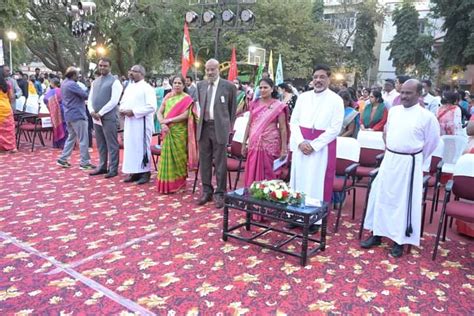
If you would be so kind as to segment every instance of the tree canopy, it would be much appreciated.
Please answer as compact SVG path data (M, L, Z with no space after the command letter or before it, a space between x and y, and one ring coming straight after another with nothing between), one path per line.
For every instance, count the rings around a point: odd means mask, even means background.
M185 12L191 9L187 0L164 1L148 0L130 1L112 0L96 0L96 12L84 18L95 25L89 35L79 39L72 36L71 29L74 18L66 14L66 8L58 1L16 0L6 0L0 7L1 18L0 27L7 28L14 28L20 35L21 40L35 56L49 68L56 71L64 71L69 65L79 65L82 45L84 45L86 61L95 61L98 57L94 49L100 45L107 48L108 56L112 58L114 71L124 74L132 64L139 63L157 73L177 72L180 63L183 25ZM230 59L231 46L237 46L239 60L246 60L248 46L256 45L273 52L275 56L282 54L286 76L307 79L315 62L334 64L334 53L338 48L327 25L314 19L311 1L298 1L298 6L292 1L283 1L277 5L271 0L260 0L251 8L256 17L255 26L249 30L227 31L222 35L219 48L222 61ZM214 31L203 30L191 30L191 39L195 52L200 49L199 55L206 58L211 57L213 52Z
M375 57L373 51L377 34L375 25L383 23L383 12L381 7L379 7L376 0L368 0L370 1L365 1L358 11L356 23L353 47L353 66L356 71L356 76L363 76L375 62Z
M412 73L422 77L431 74L431 69L430 65L433 59L434 52L432 48L433 40L433 36L426 34L420 34L418 22L419 18L419 14L411 0L404 0L401 6L396 9L393 13L393 21L396 28L397 32L387 48L390 52L390 58L393 62L397 74L403 74Z
M247 54L247 48L252 45L259 46L267 50L267 59L271 49L275 57L282 54L285 77L306 79L310 77L314 64L319 63L335 64L334 53L337 47L332 37L329 27L324 23L315 21L312 14L312 4L308 1L300 1L297 6L293 1L282 2L277 5L272 0L259 0L254 11L257 18L255 28L243 33L234 32L227 37L225 43L229 58L232 45L236 45L240 58L244 59ZM276 58L274 57L274 69L276 69Z
M443 30L446 32L439 56L441 67L446 68L452 66L464 66L468 64L474 64L474 1L458 0L431 0L434 5L433 10L436 16L444 18Z
M107 47L107 56L112 59L114 70L124 75L132 64L139 63L157 74L177 72L180 64L183 26L186 11L196 9L186 0L163 1L153 0L124 1L120 0L96 0L96 12L84 18L95 25L89 35L79 39L72 36L70 29L75 18L66 14L66 9L60 1L24 0L3 0L0 4L0 31L14 29L20 35L15 44L14 59L17 63L31 60L30 52L52 70L63 71L70 65L80 65L82 55L86 58L84 65L97 60L96 47L101 46ZM314 64L320 62L351 69L362 76L374 62L373 50L376 35L375 26L384 17L375 0L353 3L347 0L341 0L337 16L348 21L356 16L355 26L337 35L338 29L324 21L324 0L278 1L260 0L252 7L257 21L252 29L224 30L220 35L219 56L221 61L229 60L232 46L237 48L239 60L246 60L248 46L254 45L267 49L267 59L269 51L273 49L275 65L278 54L282 54L286 77L308 78ZM433 55L433 38L429 35L419 33L418 14L410 0L405 0L393 13L393 21L398 31L388 48L398 73L415 72L420 75L430 74ZM440 62L442 67L463 66L474 62L474 5L473 1L453 0L433 0L435 15L445 18L444 29L446 33L440 54ZM191 29L191 39L195 54L199 54L200 60L213 57L215 32L212 28ZM354 49L350 52L344 48L352 36ZM87 54L80 54L83 47Z
M176 40L182 34L182 18L187 0L178 0L167 3L150 0L142 0L135 2L130 2L118 0L96 0L96 12L84 18L95 25L90 35L79 38L72 37L71 29L74 18L66 14L66 7L62 5L60 1L12 0L7 0L6 4L0 8L0 13L6 12L3 28L13 28L19 32L22 41L34 55L38 58L49 68L56 71L64 71L69 65L80 65L81 49L83 44L86 53L85 57L91 60L96 61L95 49L99 44L107 47L110 57L116 62L112 64L119 73L125 74L129 66L134 63L140 63L149 68L153 68L167 58L180 52L181 41Z

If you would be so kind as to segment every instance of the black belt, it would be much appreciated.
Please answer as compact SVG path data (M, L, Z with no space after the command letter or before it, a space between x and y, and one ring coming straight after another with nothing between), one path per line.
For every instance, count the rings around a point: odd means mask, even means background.
M408 201L407 220L405 236L410 237L413 232L412 223L412 205L413 183L414 179L415 163L415 156L423 151L423 150L413 153L405 153L394 151L388 148L386 148L389 152L400 155L408 155L412 156L412 162L410 179L409 194Z

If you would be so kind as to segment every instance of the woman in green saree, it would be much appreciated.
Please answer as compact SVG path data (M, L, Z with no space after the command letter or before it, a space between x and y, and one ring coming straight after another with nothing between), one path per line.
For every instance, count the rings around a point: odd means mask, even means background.
M177 192L185 187L188 169L192 170L197 168L197 146L195 134L195 112L193 99L189 95L184 92L185 84L184 79L180 74L172 79L172 92L167 94L158 111L158 119L161 125L161 131L163 140L161 150L161 154L158 167L157 184L158 192L166 194Z
M384 101L380 92L373 89L369 97L370 103L366 105L362 114L361 123L360 130L377 131L383 131L388 117L388 111L385 106Z

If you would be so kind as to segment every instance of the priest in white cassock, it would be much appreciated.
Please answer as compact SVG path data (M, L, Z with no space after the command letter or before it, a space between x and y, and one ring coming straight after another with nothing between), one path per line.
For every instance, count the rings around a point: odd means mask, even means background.
M130 71L130 76L134 83L127 85L122 98L119 109L120 113L125 117L124 126L124 157L122 167L122 172L130 175L123 182L137 182L137 184L143 184L149 182L151 174L150 167L152 158L150 148L151 140L154 126L153 121L153 115L156 110L156 97L154 89L144 80L145 74L145 70L143 66L139 65L134 65Z
M403 84L400 94L402 106L392 107L389 112L385 130L386 152L378 173L373 183L369 198L367 212L364 224L364 228L372 231L372 236L361 243L361 247L368 249L381 243L381 236L387 237L395 242L390 252L393 257L400 257L403 253L403 244L419 245L420 241L423 180L423 161L429 158L438 145L440 138L440 131L439 124L433 113L419 105L418 100L422 92L422 85L418 80L410 79Z
M306 195L307 200L331 201L333 181L335 176L336 156L336 139L340 132L344 117L344 107L342 98L329 89L331 72L329 67L325 65L316 65L313 74L313 82L314 90L303 93L298 98L291 117L290 126L291 133L290 140L290 149L293 153L292 158L290 182L290 187L294 190L302 192ZM310 234L318 231L319 225L310 225Z

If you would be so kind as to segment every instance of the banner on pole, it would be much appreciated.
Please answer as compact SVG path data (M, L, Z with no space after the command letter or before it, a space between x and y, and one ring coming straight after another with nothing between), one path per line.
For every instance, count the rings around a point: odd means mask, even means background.
M272 49L270 52L268 68L269 78L273 81L274 81L274 77L273 60L273 54Z
M4 40L0 39L0 65L4 65L5 64L4 57L3 45L3 41Z
M238 75L237 63L236 56L236 49L234 46L232 49L231 62L228 75L228 80L231 81L237 79Z
M182 55L182 60L181 64L182 68L181 72L183 77L186 77L188 70L193 66L194 60L193 52L187 23L184 24Z
M283 71L282 61L281 54L279 54L279 57L276 72L275 84L277 85L284 82Z

